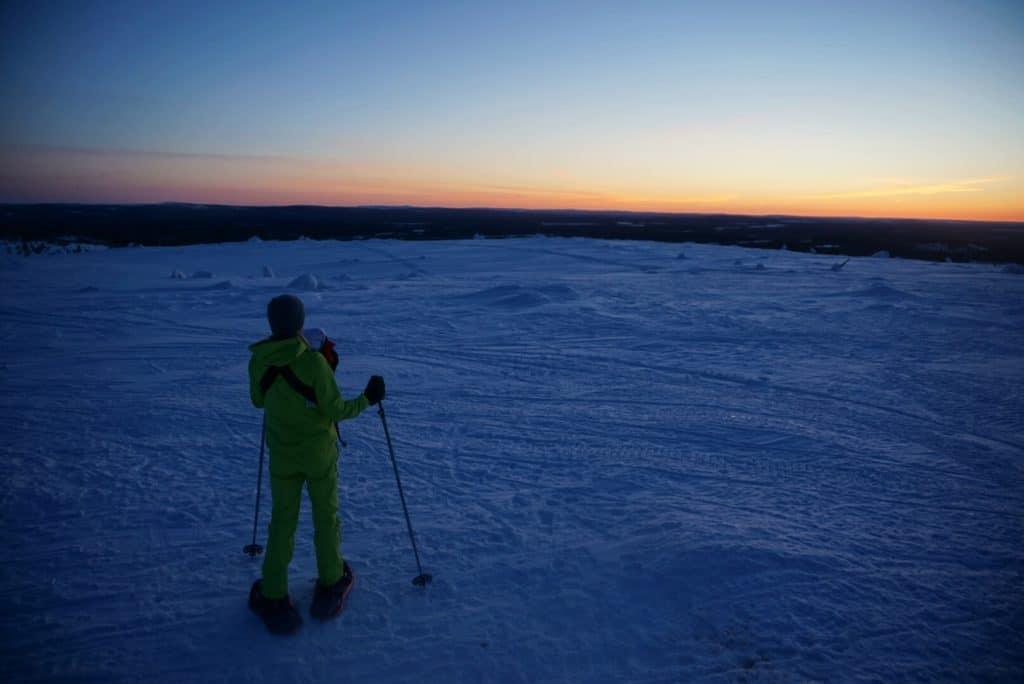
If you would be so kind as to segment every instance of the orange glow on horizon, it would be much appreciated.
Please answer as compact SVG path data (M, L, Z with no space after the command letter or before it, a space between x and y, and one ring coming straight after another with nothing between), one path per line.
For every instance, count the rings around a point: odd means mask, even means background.
M996 174L962 179L918 179L878 177L844 187L808 179L804 185L790 182L784 187L773 187L772 178L746 177L733 184L684 179L674 188L662 179L649 183L611 175L576 180L567 171L532 180L523 171L498 178L471 171L443 173L436 169L375 163L335 162L293 158L174 154L25 147L0 148L0 187L5 195L36 201L104 203L151 203L173 201L213 204L254 205L312 204L321 205L400 205L537 209L561 209L771 215L842 216L1010 221L1024 221L1024 190L1019 179ZM657 188L649 192L637 191L636 186Z

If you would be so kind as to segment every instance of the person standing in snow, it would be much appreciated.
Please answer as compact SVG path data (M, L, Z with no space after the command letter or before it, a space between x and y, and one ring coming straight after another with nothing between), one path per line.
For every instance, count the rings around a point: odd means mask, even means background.
M272 508L266 554L262 567L262 577L252 585L248 605L274 633L293 633L302 623L288 592L287 574L293 551L303 485L307 486L312 506L318 578L310 613L321 621L339 614L355 579L350 565L343 560L340 549L340 523L338 515L337 422L354 418L369 406L379 403L386 395L383 378L372 375L363 393L354 399L342 399L330 364L323 354L311 349L302 332L305 316L302 301L293 295L280 295L268 303L267 314L272 336L249 347L252 354L248 367L251 403L265 411L266 438L270 454L270 481Z

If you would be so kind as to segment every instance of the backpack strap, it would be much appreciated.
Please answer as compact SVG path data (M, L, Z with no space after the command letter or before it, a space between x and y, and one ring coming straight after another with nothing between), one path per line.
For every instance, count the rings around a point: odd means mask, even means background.
M270 366L264 374L260 381L260 387L262 392L266 394L278 377L282 377L291 388L309 402L315 405L319 404L318 403L315 391L312 387L302 382L295 374L293 370L288 365L283 366Z

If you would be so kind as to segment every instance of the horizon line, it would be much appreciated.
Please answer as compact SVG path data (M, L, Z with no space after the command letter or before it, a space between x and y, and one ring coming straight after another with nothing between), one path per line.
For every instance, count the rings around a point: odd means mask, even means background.
M153 207L173 205L197 207L209 207L247 209L297 208L342 209L406 209L464 211L496 211L532 213L622 214L668 216L723 216L753 218L778 218L877 221L907 221L961 223L1024 224L1024 219L998 219L892 216L869 216L842 214L754 213L731 212L667 211L624 209L535 208L477 205L461 206L400 204L266 204L236 204L165 200L153 202L121 202L45 201L41 202L23 201L0 201L0 206L98 206Z

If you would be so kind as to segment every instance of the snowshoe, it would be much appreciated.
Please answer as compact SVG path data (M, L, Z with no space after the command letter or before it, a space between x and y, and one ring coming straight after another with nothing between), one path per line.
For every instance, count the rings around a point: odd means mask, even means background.
M256 580L251 589L248 604L251 611L261 618L269 631L274 634L293 634L298 630L303 620L291 600L290 596L275 600L264 598L261 589L262 580Z
M345 600L354 586L355 577L349 564L345 562L343 575L336 583L328 587L321 584L318 579L309 613L318 620L324 621L335 617L341 613L344 607Z

